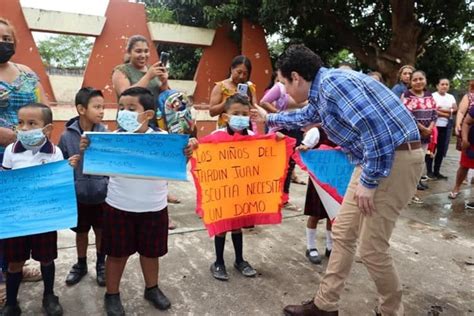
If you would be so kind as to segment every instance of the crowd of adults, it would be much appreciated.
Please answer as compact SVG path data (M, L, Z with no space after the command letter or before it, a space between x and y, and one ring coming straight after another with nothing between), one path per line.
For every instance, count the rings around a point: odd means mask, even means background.
M442 172L442 163L448 149L453 129L458 138L458 148L461 152L455 185L448 196L452 199L457 198L469 169L474 168L474 105L474 78L469 78L469 90L457 107L455 98L449 93L450 81L442 77L436 84L437 91L433 94L427 90L428 83L425 73L409 65L400 68L398 83L390 90L385 87L382 75L376 71L366 74L343 67L336 69L324 68L318 56L301 44L290 47L279 59L276 74L270 83L262 100L257 100L256 87L251 81L252 65L246 56L236 56L230 66L230 76L215 84L210 97L210 115L219 117L218 128L225 127L225 121L221 119L226 99L238 92L238 84L246 84L248 98L254 108L253 115L265 121L269 131L279 130L298 141L297 147L303 138L304 126L318 124L327 134L329 139L344 149L357 166L347 192L356 199L345 199L336 223L331 229L334 242L327 270L317 294L310 303L285 307L285 313L289 315L337 315L337 303L354 256L357 238L361 258L375 282L381 298L380 313L386 315L402 315L401 287L388 250L391 233L401 209L408 203L423 203L414 190L427 190L426 180L443 180L447 178ZM8 20L0 19L0 158L5 147L16 140L14 129L18 123L17 110L30 102L48 103L37 75L28 67L11 61L18 41ZM157 100L164 91L170 90L167 67L159 62L149 64L151 46L143 35L129 37L124 63L114 68L112 76L113 87L117 96L130 87L144 87L149 89ZM289 182L304 183L291 174L295 163L291 162L284 190L286 195L285 202L289 204ZM37 280L41 278L38 270L25 267L23 280ZM168 195L168 202L180 203L177 198ZM0 286L0 305L5 296L4 289ZM422 172L421 159L424 159L425 174L420 178ZM166 121L161 123L157 120L156 124L166 129ZM469 202L465 207L474 208ZM1 265L5 272L5 262Z

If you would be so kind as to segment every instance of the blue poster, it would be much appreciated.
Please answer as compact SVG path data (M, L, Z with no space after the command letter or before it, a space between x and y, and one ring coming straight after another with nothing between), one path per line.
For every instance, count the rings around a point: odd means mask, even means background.
M186 170L187 159L184 154L184 148L188 145L189 135L149 133L147 134L137 133L103 133L85 132L91 143L84 153L84 163L83 168L84 174L90 174L110 176L118 176L135 178L154 179L165 179L187 181Z
M349 161L346 155L341 150L335 149L314 149L316 150L301 151L299 152L302 161L308 170L325 189L336 193L338 198L342 199L347 189L354 167Z
M65 160L33 167L4 171L0 171L0 239L36 234L74 227L77 225L77 207L73 173L73 168Z

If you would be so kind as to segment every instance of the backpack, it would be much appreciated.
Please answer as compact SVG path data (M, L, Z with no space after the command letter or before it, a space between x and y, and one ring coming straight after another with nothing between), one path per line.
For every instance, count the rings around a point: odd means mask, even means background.
M194 122L191 115L191 108L185 94L176 90L166 90L161 93L158 98L158 104L156 116L158 124L160 127L166 130L170 133L177 134L191 134L194 128Z

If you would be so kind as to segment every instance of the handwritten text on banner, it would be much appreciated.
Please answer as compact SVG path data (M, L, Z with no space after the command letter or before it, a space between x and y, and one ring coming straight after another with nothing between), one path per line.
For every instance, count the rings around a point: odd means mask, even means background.
M33 167L0 172L0 219L0 239L36 234L74 227L77 225L77 207L72 166L71 168L66 160Z
M90 132L86 134L90 141L90 145L86 150L84 156L84 174L91 174L113 176L118 176L138 178L154 178L176 180L187 180L186 175L186 166L187 160L184 154L184 149L188 142L189 135L148 133L146 134L134 133L93 133Z
M245 141L201 143L194 156L192 171L198 192L197 211L201 216L211 236L229 230L257 224L268 224L281 222L281 204L284 179L287 169L287 141L277 141L273 138L247 139Z
M334 218L337 214L341 203L345 194L354 169L354 165L351 165L346 155L339 149L317 149L313 150L296 152L294 156L295 161L305 170L309 173L317 191L330 218Z

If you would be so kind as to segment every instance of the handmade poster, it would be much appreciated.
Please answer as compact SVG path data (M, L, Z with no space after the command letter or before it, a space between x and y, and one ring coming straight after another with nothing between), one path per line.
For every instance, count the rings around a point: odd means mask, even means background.
M0 218L0 239L30 235L70 228L77 226L77 207L74 183L73 168L65 160L33 167L4 171L0 171Z
M290 138L277 141L275 135L255 136L230 135L225 132L217 132L200 140L199 148L195 151L192 161L192 171L197 192L197 213L202 219L211 237L219 233L254 225L281 223L282 216L281 211L284 181L287 173L289 159L295 140Z
M326 148L304 151L297 151L293 156L298 165L304 170L308 171L309 175L326 210L330 219L334 219L337 214L348 186L354 167L349 161L346 155L340 149Z
M89 139L90 143L84 154L84 161L83 170L84 174L89 174L109 176L118 176L134 178L155 179L165 179L187 181L186 170L187 159L184 154L184 148L188 145L189 135L166 134L150 133L145 134L137 133L85 132Z

